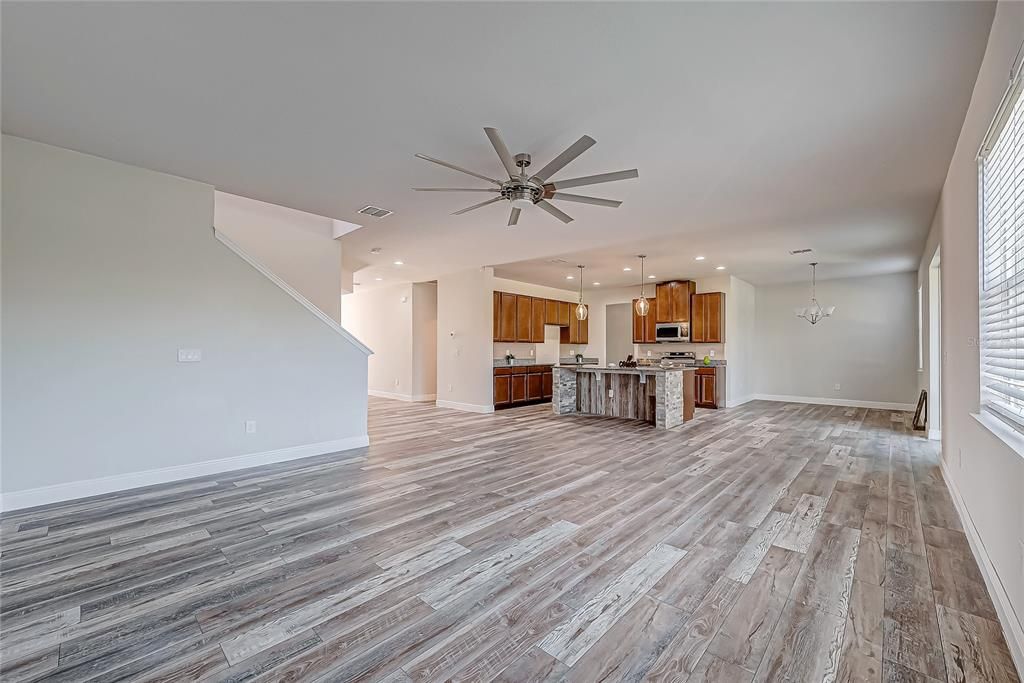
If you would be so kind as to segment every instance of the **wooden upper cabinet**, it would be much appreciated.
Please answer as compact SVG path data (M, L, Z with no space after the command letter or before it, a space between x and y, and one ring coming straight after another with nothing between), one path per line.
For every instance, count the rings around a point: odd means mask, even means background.
M560 335L560 343L565 344L582 344L584 345L589 343L589 317L582 321L576 319L575 312L575 307L573 307L570 324L561 328Z
M532 297L520 295L516 295L516 335L515 340L521 342L530 342L532 339Z
M723 293L719 292L710 293L694 294L692 298L693 310L693 319L691 325L691 343L723 343L723 329L725 314L725 298Z
M545 339L545 331L544 327L546 318L546 300L539 298L533 298L531 304L532 318L531 333L532 331L531 341L537 343L543 343Z
M645 343L645 337L644 318L637 315L635 308L637 299L633 299L631 303L632 327L632 340L634 344Z
M494 290L493 295L493 330L492 339L495 341L500 341L500 292Z
M517 338L516 333L517 329L516 322L516 315L517 299L516 295L500 291L498 299L498 309L499 313L498 328L498 333L496 337L496 341L505 342L514 342Z
M544 300L545 304L545 324L554 325L559 325L559 308L558 306L559 302L554 300Z
M691 318L690 305L691 297L695 290L695 283L691 281L673 281L657 284L656 293L653 309L656 323L689 323Z
M636 305L637 299L633 299L631 306L631 311L633 326L633 344L656 343L656 326L655 305L651 306L646 316L641 317L636 312Z
M571 309L571 305L569 302L559 301L557 302L558 308L558 326L569 326L573 319Z

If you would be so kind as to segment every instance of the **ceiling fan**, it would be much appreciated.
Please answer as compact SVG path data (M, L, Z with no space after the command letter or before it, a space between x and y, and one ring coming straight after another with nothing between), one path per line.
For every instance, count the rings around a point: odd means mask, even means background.
M516 226L522 209L531 206L537 206L565 223L569 223L574 219L547 200L554 199L615 208L621 205L619 201L567 193L560 191L565 189L639 177L637 169L633 169L550 182L551 177L596 143L593 138L584 135L537 172L528 176L526 170L531 164L530 154L520 153L512 156L496 128L483 128L509 176L507 180L501 181L423 154L415 154L416 157L489 182L498 187L492 188L412 188L417 191L438 192L474 192L497 193L498 196L457 211L452 215L460 215L502 200L509 200L512 206L508 226Z

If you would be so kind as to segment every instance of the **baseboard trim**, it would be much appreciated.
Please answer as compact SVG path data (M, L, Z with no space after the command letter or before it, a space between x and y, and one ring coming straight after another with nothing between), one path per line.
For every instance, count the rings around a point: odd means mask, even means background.
M369 389L368 395L376 397L411 402L419 402L434 401L436 398L436 394L431 394L413 395Z
M764 394L755 394L751 400L758 400L825 405L848 407L872 408L905 411L914 411L916 405L909 403L883 402L830 398Z
M5 512L83 498L148 486L169 483L199 477L368 446L368 434L343 439L307 444L207 461L71 482L5 493L0 496L0 510Z
M436 400L437 407L458 410L466 412L483 413L494 413L494 405L483 405L441 400Z
M749 395L738 399L728 399L726 403L726 407L729 408L736 407L752 401L756 399L756 396L753 395Z
M950 473L945 459L940 459L940 468L963 527L973 554L979 566L989 592L992 598L1013 659L1018 672L1024 672L1024 627L1014 610L1009 598L966 505L954 480Z

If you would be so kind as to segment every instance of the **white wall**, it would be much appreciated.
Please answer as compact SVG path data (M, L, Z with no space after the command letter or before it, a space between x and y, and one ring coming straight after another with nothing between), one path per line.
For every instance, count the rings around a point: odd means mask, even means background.
M413 391L413 286L410 282L402 284L375 288L344 295L342 299L342 320L345 327L360 340L375 351L368 364L368 390L371 394L412 400Z
M979 327L979 253L976 154L1005 89L1010 69L1024 33L1024 3L1004 2L998 3L987 49L938 205L916 280L926 286L929 266L936 249L941 247L941 343L942 347L941 426L944 469L949 486L960 506L964 525L989 584L1019 670L1024 671L1024 475L1024 457L971 416L979 411L980 394Z
M412 331L413 329L412 390L414 396L421 400L435 399L436 395L437 341L437 283L415 283L412 287L413 308Z
M366 355L216 239L213 232L213 190L210 186L5 135L3 140L2 389L2 487L5 507L29 505L320 452L366 444ZM178 348L201 348L202 363L176 363ZM245 434L245 420L257 421L257 433ZM253 459L222 459L271 452Z
M493 268L486 267L457 272L440 277L437 281L437 405L478 412L493 412L493 299L494 283Z
M817 297L823 306L836 306L835 315L813 326L794 314L795 307L805 306L810 296L810 282L758 287L756 294L756 315L755 388L760 395L821 399L825 401L855 402L860 401L897 404L913 404L917 391L917 298L915 273L905 273L881 276L818 281Z
M727 401L729 406L738 405L751 399L756 392L755 383L755 374L757 370L756 354L759 344L756 328L756 311L757 291L753 285L732 276L730 280L730 291L726 303L726 325L728 336L725 340L728 349L727 386Z
M214 226L334 320L340 322L342 283L342 253L340 240L333 239L333 220L328 218L221 192L214 192Z

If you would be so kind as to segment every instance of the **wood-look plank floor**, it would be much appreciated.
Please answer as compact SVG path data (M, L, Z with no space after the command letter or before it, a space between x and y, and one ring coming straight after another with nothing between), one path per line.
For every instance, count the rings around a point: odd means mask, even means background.
M6 681L661 681L1018 681L997 617L939 471L936 446L906 428L909 415L888 411L760 402L728 410L702 411L694 422L668 432L617 419L551 415L549 405L479 415L371 398L369 448L9 514L0 520L0 678Z

